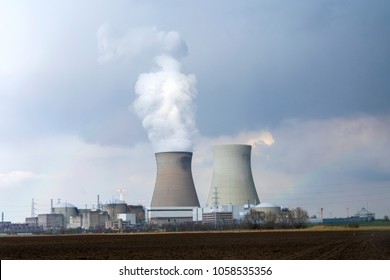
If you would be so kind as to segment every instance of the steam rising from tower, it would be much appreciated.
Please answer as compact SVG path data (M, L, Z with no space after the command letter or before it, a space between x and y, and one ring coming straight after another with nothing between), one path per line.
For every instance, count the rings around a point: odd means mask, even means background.
M196 96L196 79L194 75L186 75L181 72L181 67L180 58L187 53L187 48L185 42L181 38L179 34L175 32L168 32L163 40L162 53L154 58L159 70L148 73L144 73L139 76L135 86L135 91L137 98L134 103L134 108L137 115L142 121L143 127L147 130L148 136L156 152L171 151L191 151L193 147L192 137L197 131L195 123L194 108L193 101Z
M197 133L195 121L194 106L193 101L196 96L196 79L194 75L187 75L182 72L180 60L188 54L187 44L178 32L160 30L155 27L143 27L131 28L123 37L115 37L110 24L103 24L97 32L99 56L99 62L104 63L122 58L143 58L147 61L154 57L156 69L148 73L140 74L135 85L135 92L137 97L132 106L136 114L140 119L156 152L175 151L192 151L193 147L192 137Z

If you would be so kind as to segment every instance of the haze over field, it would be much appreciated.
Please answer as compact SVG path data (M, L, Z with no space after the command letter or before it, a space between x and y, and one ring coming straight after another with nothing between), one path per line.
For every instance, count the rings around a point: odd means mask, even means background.
M6 221L21 222L31 213L31 198L35 199L36 214L49 212L50 199L66 201L80 207L92 207L98 194L103 202L117 198L117 188L126 188L126 203L150 205L156 172L154 152L172 149L193 151L193 175L201 206L206 203L212 175L212 144L247 143L252 145L252 168L260 200L294 208L300 205L314 215L324 208L324 217L345 217L367 206L379 219L390 213L390 3L384 0L372 1L353 0L339 1L187 1L81 1L18 1L4 0L0 4L0 208Z

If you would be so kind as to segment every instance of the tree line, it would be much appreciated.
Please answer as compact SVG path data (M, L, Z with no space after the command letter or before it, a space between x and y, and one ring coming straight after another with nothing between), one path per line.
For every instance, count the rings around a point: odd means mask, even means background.
M265 229L288 228L302 228L306 227L308 222L309 218L308 212L304 209L300 207L287 211L282 211L278 214L271 212L261 212L252 208L245 216L242 223L245 223L249 229Z

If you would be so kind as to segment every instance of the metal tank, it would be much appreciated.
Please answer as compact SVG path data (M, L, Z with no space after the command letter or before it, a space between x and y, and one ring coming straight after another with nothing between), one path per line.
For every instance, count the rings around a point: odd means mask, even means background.
M194 183L191 170L192 152L185 152L175 151L173 152L164 152L156 153L157 171L155 186L151 203L151 207L171 207L192 206L199 207L199 202Z
M259 203L259 199L253 179L251 167L251 145L235 144L226 144L213 146L213 174L212 181L207 202L207 206L224 205L241 205L250 203L255 205Z
M254 211L266 213L271 213L276 215L280 214L281 210L281 207L271 203L265 202L262 203L257 205L253 208L254 210Z

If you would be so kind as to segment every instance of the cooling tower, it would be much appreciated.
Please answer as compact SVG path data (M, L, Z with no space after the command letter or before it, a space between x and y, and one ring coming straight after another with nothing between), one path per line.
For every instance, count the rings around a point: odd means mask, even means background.
M219 205L241 205L250 203L251 204L258 204L259 200L252 175L251 164L251 145L227 144L229 145L219 145L213 146L213 157L214 161L213 166L213 176L207 203L208 206Z
M151 207L168 207L172 206L176 207L185 206L192 206L199 207L199 203L195 188L191 170L192 154L191 152L160 152L162 153L155 153L157 165L157 173L155 186L151 204Z

